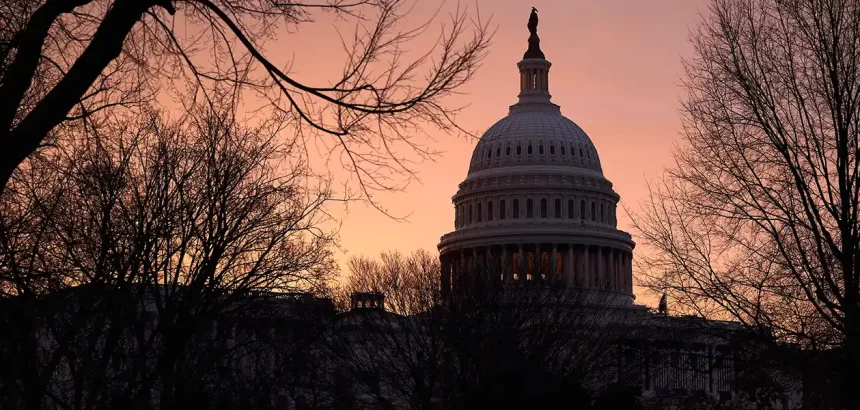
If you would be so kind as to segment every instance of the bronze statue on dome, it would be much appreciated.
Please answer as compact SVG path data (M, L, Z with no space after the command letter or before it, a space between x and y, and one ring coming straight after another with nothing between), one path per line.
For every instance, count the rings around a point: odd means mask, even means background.
M529 19L527 27L532 35L536 35L538 23L538 18L537 11L535 7L532 7L531 13Z
M540 40L537 34L538 18L536 7L532 7L531 13L529 19L527 26L530 32L530 35L528 41L528 49L524 55L523 59L544 59L545 57L543 53L540 49Z

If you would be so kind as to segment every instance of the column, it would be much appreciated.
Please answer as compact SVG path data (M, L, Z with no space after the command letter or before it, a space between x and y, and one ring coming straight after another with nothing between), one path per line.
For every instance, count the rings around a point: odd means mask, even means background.
M558 256L557 251L557 244L553 243L551 252L550 256L549 279L554 282L558 280L560 276L557 267L558 267L557 260Z
M611 248L605 248L605 258L606 268L605 281L605 285L608 289L612 289L613 277L614 276L613 251Z
M622 268L620 273L621 289L622 291L626 292L628 284L627 270L629 266L630 261L627 253L623 252L621 256L622 258Z
M468 262L465 250L461 249L460 252L460 258L461 262L459 268L457 278L457 283L462 283L463 279L466 275L468 270L469 270L468 266Z
M504 285L510 285L513 278L513 274L512 259L510 250L507 245L503 245L501 259L500 263L502 267L503 281Z
M451 267L450 256L447 254L441 256L441 294L442 298L447 298L450 293L451 277Z
M526 270L527 265L525 259L525 255L524 248L522 243L517 245L519 254L518 269L518 273L520 282L525 283L526 279Z
M613 290L616 289L615 285L617 274L616 270L615 255L615 251L611 248L607 248L607 262L608 266L606 278L607 287Z
M628 256L628 261L627 271L628 269L627 275L627 279L628 283L627 284L628 292L632 294L633 281L632 268L633 263L632 256L632 251Z
M544 73L543 78L543 90L546 92L548 92L548 69L544 69L543 72Z
M583 274L583 282L586 287L593 287L593 278L591 272L589 253L589 245L585 245L583 252L583 263L584 267Z
M493 259L497 257L493 251L493 246L491 245L486 247L485 261L489 275L492 279L492 283L498 283L502 280L501 276L501 272L495 259Z
M596 270L596 285L599 289L605 286L605 267L603 251L602 247L597 247L596 250L597 265Z
M575 277L576 265L575 250L573 244L568 244L568 247L566 257L566 264L565 278L567 287L570 288L575 285Z

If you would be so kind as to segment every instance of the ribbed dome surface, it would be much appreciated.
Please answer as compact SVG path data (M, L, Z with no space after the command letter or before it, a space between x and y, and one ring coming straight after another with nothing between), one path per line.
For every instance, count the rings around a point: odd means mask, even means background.
M498 167L532 165L559 165L589 169L602 173L600 162L596 149L587 134L574 122L555 112L537 110L512 113L497 122L484 133L473 152L469 170L469 174L479 171Z

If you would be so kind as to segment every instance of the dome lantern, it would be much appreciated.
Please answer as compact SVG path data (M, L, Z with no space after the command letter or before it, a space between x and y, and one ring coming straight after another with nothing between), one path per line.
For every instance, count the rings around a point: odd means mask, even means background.
M551 103L551 96L549 92L549 70L552 64L545 59L545 55L540 48L540 40L537 34L537 28L538 22L537 11L533 6L528 25L530 35L528 41L528 48L518 65L520 76L520 83L519 102L509 108L511 113L523 111L538 111L559 112L559 107Z

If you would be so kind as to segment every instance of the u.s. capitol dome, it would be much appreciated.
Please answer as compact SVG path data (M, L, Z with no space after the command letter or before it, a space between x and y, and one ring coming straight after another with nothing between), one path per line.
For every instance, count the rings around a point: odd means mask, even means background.
M452 199L455 211L454 231L442 236L438 246L442 264L442 292L447 295L474 272L493 272L493 281L507 287L518 287L548 284L584 290L615 306L632 306L634 298L632 290L632 253L635 245L629 234L617 229L616 208L620 198L603 174L598 152L589 136L574 122L561 114L560 107L551 102L549 74L551 64L540 49L535 29L529 39L529 49L519 63L519 101L510 107L508 115L491 126L479 140L472 155L468 173Z

